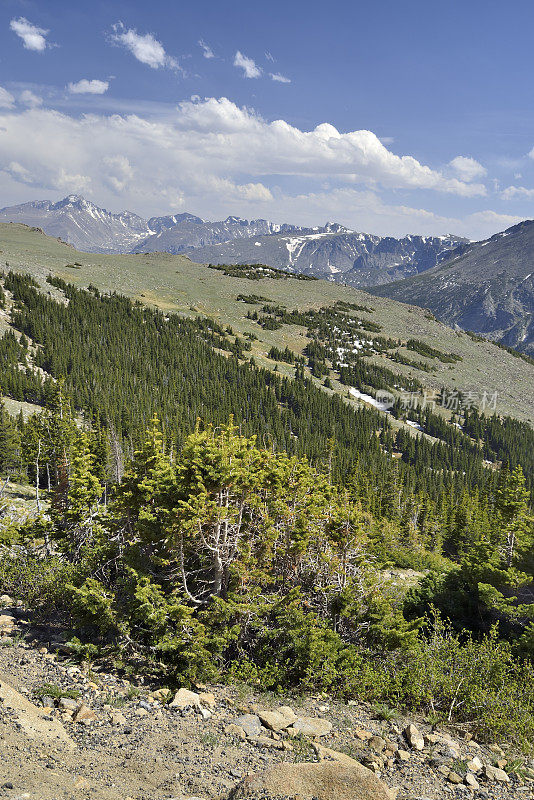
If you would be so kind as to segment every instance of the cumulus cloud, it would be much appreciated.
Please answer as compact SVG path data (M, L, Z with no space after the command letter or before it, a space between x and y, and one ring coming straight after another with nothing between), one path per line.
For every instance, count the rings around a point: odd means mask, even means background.
M203 52L203 56L207 59L212 59L216 57L212 49L204 40L200 39L198 43Z
M14 104L14 99L13 95L4 88L0 86L0 108L11 108Z
M44 51L49 45L47 44L46 37L49 31L33 24L24 17L11 19L10 26L11 30L21 38L24 48L38 52Z
M93 94L100 95L105 93L109 87L109 82L96 79L82 79L77 82L68 84L68 89L70 93L77 94Z
M28 89L23 91L22 91L19 97L19 103L31 107L37 107L43 104L43 99L30 90Z
M41 107L15 111L8 106L0 115L0 188L5 199L20 198L22 184L43 192L90 192L94 199L111 207L127 206L146 214L162 213L172 208L190 208L212 218L232 212L314 224L319 220L333 218L358 229L376 230L373 214L380 223L382 232L465 232L466 226L454 228L455 220L439 217L421 209L383 204L378 192L387 189L435 191L465 197L483 196L485 187L450 177L423 164L412 157L398 155L387 149L371 131L340 132L326 122L307 132L278 119L269 123L251 109L240 107L225 98L197 98L181 103L171 116L149 119L138 114L118 115L90 114L78 117ZM485 232L493 224L498 231L499 221L473 218L470 237ZM299 185L299 195L277 188L282 176L284 186ZM502 227L514 223L510 217Z
M140 34L134 29L126 29L123 24L119 22L113 26L113 33L111 36L111 41L126 48L138 61L149 66L154 69L165 67L172 69L179 69L178 61L173 57L167 54L163 45L151 33Z
M284 83L286 84L291 83L291 79L290 79L279 73L269 73L270 78L274 81L277 82Z
M470 157L458 156L450 162L450 166L456 173L460 179L468 182L486 176L487 170L477 161Z
M260 77L262 73L261 68L257 66L253 59L246 56L239 51L237 51L234 58L234 66L242 69L245 77L251 79Z
M532 199L534 196L534 189L530 189L520 186L510 186L502 191L501 196L504 200L519 199Z

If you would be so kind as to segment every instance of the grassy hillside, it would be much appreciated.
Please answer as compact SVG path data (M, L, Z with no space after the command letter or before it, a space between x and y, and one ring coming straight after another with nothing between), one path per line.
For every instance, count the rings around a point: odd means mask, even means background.
M302 353L308 341L305 327L287 323L275 330L269 330L246 318L247 312L256 309L261 313L261 303L304 311L333 305L339 302L357 304L373 311L358 311L360 318L380 327L380 335L400 340L404 344L388 354L402 356L413 363L426 364L431 372L392 360L385 353L373 354L366 361L384 366L405 378L416 378L429 393L444 387L450 392L458 391L492 395L497 392L497 412L525 420L534 421L534 367L486 341L479 342L438 322L422 309L323 281L301 281L294 278L253 280L233 276L196 264L185 257L158 253L143 255L99 255L83 253L36 230L17 224L0 224L0 265L18 271L30 272L49 291L55 291L44 281L50 273L82 288L92 284L102 291L115 291L166 311L193 317L199 314L212 317L225 326L229 324L238 335L254 334L251 354L259 365L274 367L274 362L266 356L273 347ZM457 355L459 359L449 364L404 347L411 338L436 350ZM251 305L236 298L253 294L263 297L260 305ZM280 362L280 374L294 374L294 367ZM333 389L347 393L347 389L332 379ZM356 404L365 401L351 399Z

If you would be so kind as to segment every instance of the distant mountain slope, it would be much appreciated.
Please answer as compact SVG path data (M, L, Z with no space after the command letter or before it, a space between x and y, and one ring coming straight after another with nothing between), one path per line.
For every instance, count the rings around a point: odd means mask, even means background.
M208 222L188 214L172 217L154 218L149 221L149 226L154 230L154 222L175 219L179 220L173 225L162 225L159 231L140 242L133 248L133 252L166 252L176 254L184 252L189 249L213 245L234 240L247 240L251 237L274 234L282 232L295 233L301 232L312 233L313 229L287 224L276 224L263 219L247 220L232 216L227 217L224 221L214 222Z
M37 201L0 209L0 222L18 222L41 228L49 235L58 237L80 249L90 252L105 252L109 253L128 252L140 238L144 238L152 232L146 220L131 212L112 213L76 195L70 195L58 202Z
M38 201L0 210L0 221L17 222L40 227L49 235L57 236L86 252L127 253L165 252L190 255L194 261L208 263L261 263L359 287L386 283L430 269L467 241L454 236L433 237L407 236L401 239L354 232L337 223L328 223L319 227L304 227L287 223L279 224L262 219L247 220L231 216L222 221L211 222L189 213L155 217L147 221L130 212L112 213L76 195L71 195L56 203Z
M349 231L337 225L328 224L324 228L292 235L281 233L253 237L209 246L191 248L182 250L197 262L223 264L261 263L359 287L379 285L432 268L457 248L463 246L466 240L453 236L428 237L410 236L399 239ZM144 249L142 242L137 249Z
M486 240L469 245L459 254L423 274L386 286L374 289L372 293L429 308L443 321L494 339L534 356L534 221L524 221Z

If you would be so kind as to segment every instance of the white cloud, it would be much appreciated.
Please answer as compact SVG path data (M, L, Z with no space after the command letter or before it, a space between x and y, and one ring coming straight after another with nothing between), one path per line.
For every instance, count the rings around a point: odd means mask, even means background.
M140 34L134 29L126 29L122 23L118 23L113 26L114 32L111 37L112 42L117 44L123 46L132 53L137 60L155 69L162 67L166 67L172 69L179 69L178 61L173 57L167 54L163 45L150 33L144 34Z
M251 79L260 77L262 73L261 68L257 66L253 59L246 56L239 51L237 51L234 58L234 66L243 69L244 77Z
M279 73L269 73L270 77L273 81L287 84L291 83L291 79L288 78Z
M11 108L14 103L14 98L12 94L2 87L0 87L0 108Z
M226 98L204 98L182 102L171 116L150 118L134 114L90 114L77 117L51 109L35 108L17 111L7 108L0 115L0 166L0 190L5 202L21 198L22 187L32 186L32 196L56 196L61 192L90 193L93 199L109 207L128 207L148 215L167 212L172 208L189 208L205 217L222 218L231 213L312 224L332 218L352 227L383 233L427 233L462 232L470 236L485 235L515 222L516 218L471 216L465 223L434 214L428 210L384 203L377 189L423 190L467 197L483 196L485 187L451 178L408 156L399 156L388 150L370 130L341 133L326 122L310 131L303 131L280 119L270 123L250 109L241 108ZM298 193L276 188L280 181L287 187L299 185Z
M483 177L487 175L487 171L481 164L471 157L458 156L449 163L460 179L469 182L475 179Z
M534 189L528 189L524 187L520 186L510 186L502 191L501 196L504 200L518 199L521 198L526 199L530 199L534 197Z
M215 58L215 55L212 49L204 40L200 39L198 43L202 50L204 58L211 59Z
M268 51L265 52L265 57L267 61L269 61L273 63L275 62L275 59L272 54Z
M46 35L50 32L31 23L24 17L21 17L11 20L10 25L11 30L17 34L22 39L24 48L38 52L44 51L47 47Z
M19 103L31 107L37 107L43 104L43 99L39 96L32 92L32 91L28 89L23 91L22 91L19 97Z
M90 79L82 79L75 83L69 83L68 86L69 92L75 94L93 94L100 95L105 93L109 87L109 82L96 79L88 80Z

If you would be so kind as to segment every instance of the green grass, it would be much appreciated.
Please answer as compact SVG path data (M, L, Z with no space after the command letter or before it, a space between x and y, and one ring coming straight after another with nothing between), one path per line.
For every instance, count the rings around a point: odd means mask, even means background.
M267 355L272 346L283 350L286 346L300 354L308 341L305 329L292 325L284 325L278 330L266 330L244 316L251 307L236 297L252 295L258 288L258 282L226 275L221 271L196 264L186 257L159 253L132 255L109 255L80 253L73 248L19 224L0 224L0 260L16 271L30 272L51 295L59 294L45 283L46 275L52 274L83 288L93 283L100 291L115 291L166 311L192 317L198 313L212 317L224 326L230 325L237 335L254 334L251 355L259 366L275 367ZM457 354L462 360L450 365L434 360L435 372L429 373L375 355L371 360L405 376L415 375L428 392L436 392L443 386L452 391L498 393L497 412L534 422L534 367L487 341L474 341L469 335L455 331L430 317L427 311L326 281L279 280L266 278L261 281L261 295L275 305L282 305L289 309L314 309L340 301L373 308L357 315L382 326L381 335L402 340L416 339L441 352ZM278 364L280 374L294 374L294 369L289 365ZM333 380L334 390L346 395L346 390ZM0 325L7 326L7 317L2 316ZM68 268L69 264L80 265L77 269ZM362 401L350 400L355 405Z

